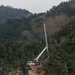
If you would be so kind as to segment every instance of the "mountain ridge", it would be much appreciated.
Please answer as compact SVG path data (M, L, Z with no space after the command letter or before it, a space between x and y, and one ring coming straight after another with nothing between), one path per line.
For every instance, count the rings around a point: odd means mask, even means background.
M67 11L71 11L71 9L69 3L70 2L61 2L63 3L59 3L61 4L56 7L54 7L48 12L47 10L47 13L43 13L31 15L29 18L23 18L19 20L20 19L12 19L14 20L11 19L6 22L7 23L1 24L4 25L3 29L6 29L4 30L3 31L1 27L2 32L1 30L2 33L0 34L2 37L0 38L5 39L5 36L6 38L8 34L8 38L9 40L11 36L11 38L13 37L11 35L15 34L14 37L14 38L18 38L18 35L20 37L19 40L22 39L20 40L24 39L22 40L29 39L26 41L31 40L35 39L34 38L38 40L39 39L44 38L43 21L44 23L45 21L46 25L48 36L50 36L56 32L60 31L61 29L61 27L65 26L69 21L69 17L68 16L69 12ZM9 26L7 28L6 26L5 28L5 24ZM60 12L63 10L63 13ZM11 30L11 31L8 30L12 29ZM53 13L52 15L50 14ZM10 27L11 24L11 29ZM18 29L15 29L16 28ZM3 32L4 31L6 32Z
M8 19L21 19L23 17L28 17L34 14L32 14L32 13L27 10L23 9L14 8L10 6L6 6L2 5L0 7L0 22L4 22Z

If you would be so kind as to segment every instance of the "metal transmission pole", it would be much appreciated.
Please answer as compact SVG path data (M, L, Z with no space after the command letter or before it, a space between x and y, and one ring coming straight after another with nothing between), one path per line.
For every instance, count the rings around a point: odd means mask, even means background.
M47 50L48 53L49 54L48 43L47 39L46 26L44 22L43 26L44 24L44 30L45 38L46 46L45 47L37 57L32 61L28 61L27 65L29 66L34 65L39 65L39 59L46 50ZM48 54L48 58L49 58L49 56Z
M47 51L49 54L48 43L47 35L46 26L44 22L44 28L45 38L47 50Z
M42 51L37 57L38 58L34 59L38 61L39 59L46 50L47 50L48 54L49 53L48 46L47 36L46 27L45 23L43 24L44 26L44 30L45 38L46 46ZM48 55L48 57L49 57L49 56Z

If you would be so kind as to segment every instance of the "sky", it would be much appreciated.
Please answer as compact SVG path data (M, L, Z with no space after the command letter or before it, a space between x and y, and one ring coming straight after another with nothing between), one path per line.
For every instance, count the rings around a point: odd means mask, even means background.
M0 0L0 5L2 5L7 6L7 5L11 6L15 8L20 8L25 9L33 13L40 13L45 12L50 9L53 7L51 6L56 6L62 2L67 1L69 0Z

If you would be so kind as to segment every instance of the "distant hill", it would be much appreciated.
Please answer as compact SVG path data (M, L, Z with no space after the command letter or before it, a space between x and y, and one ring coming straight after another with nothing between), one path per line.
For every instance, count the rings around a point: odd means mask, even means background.
M14 15L13 16L9 14L7 13L6 13L7 15L12 16L12 18L13 18L15 19L11 19L11 18L10 19L5 22L7 23L1 24L0 25L0 41L4 41L9 39L10 40L16 40L20 41L24 40L27 41L35 39L39 39L44 38L43 23L44 21L46 24L46 25L48 36L50 36L56 32L60 31L62 27L66 25L66 23L67 25L69 21L69 17L73 15L75 11L71 9L69 2L62 2L61 4L56 7L57 6L55 6L46 13L35 14L29 17L30 18L26 18L18 19L21 18L23 14L25 17L24 11L26 11L26 10L22 10L21 12L21 9L15 9L11 7L6 7L2 6L0 7L5 9L4 12L10 10L9 12L12 12L10 13ZM8 16L4 16L3 14L3 16L7 18L5 18L2 18L6 20L8 18L7 17L9 18ZM28 13L31 14L27 11L27 15ZM72 12L72 13L69 12L73 11ZM22 11L23 13L22 15ZM15 16L14 14L15 12ZM1 21L3 21L2 19Z
M5 22L7 23L1 24L0 25L0 41L4 41L9 39L9 40L24 41L29 41L34 39L35 40L36 40L44 38L43 22L44 22L46 23L47 33L49 37L57 32L59 32L63 27L69 23L72 18L74 18L75 10L71 8L71 6L69 2L63 2L61 3L57 6L55 6L51 9L45 13L41 13L32 15L28 18L24 18L24 17L20 19L16 18L14 19L10 19ZM4 7L7 8L12 9L16 11L17 9L19 12L20 8L19 11L18 9L11 8L9 7ZM14 13L12 11L10 12ZM5 6L1 6L3 7Z
M0 22L4 22L8 19L15 19L15 18L19 19L23 17L28 17L32 15L32 13L27 10L23 9L20 9L14 8L10 6L5 6L1 5L0 8Z

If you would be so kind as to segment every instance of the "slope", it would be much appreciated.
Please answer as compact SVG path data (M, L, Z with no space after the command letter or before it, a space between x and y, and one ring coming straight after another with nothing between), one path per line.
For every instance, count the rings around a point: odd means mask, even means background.
M47 31L49 37L56 32L57 32L70 21L69 18L71 16L75 13L75 11L71 9L69 2L62 2L61 4L56 7L53 7L50 11L46 11L48 12L46 13L35 14L31 16L28 18L23 18L19 20L20 19L13 19L13 20L11 19L9 20L5 23L0 25L0 30L1 30L0 34L1 38L0 40L4 41L10 39L10 38L14 40L22 41L26 39L28 40L26 41L31 40L35 39L35 40L44 38L43 23L44 22L46 23ZM65 6L65 10L64 8ZM73 13L70 13L71 12Z
M10 6L5 6L1 5L0 8L0 21L1 23L6 21L8 19L16 19L14 18L19 19L23 17L28 17L32 15L32 13L27 10L23 9L20 9L14 8Z

